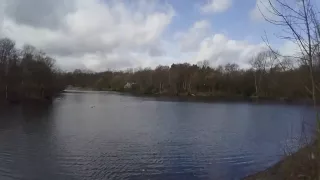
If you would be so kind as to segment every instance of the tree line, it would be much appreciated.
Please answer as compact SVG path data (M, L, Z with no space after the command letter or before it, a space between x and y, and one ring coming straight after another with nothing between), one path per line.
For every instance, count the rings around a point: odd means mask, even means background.
M294 99L311 99L315 105L319 98L320 84L320 25L319 12L315 2L311 0L298 0L294 7L283 0L267 0L261 8L267 8L272 15L271 17L262 14L266 21L278 27L284 32L277 37L293 43L299 50L298 55L284 56L272 48L267 37L263 38L268 48L264 51L249 59L251 67L246 69L240 68L238 64L234 63L229 63L223 66L214 67L210 67L208 61L203 61L196 64L182 63L184 64L173 64L170 66L159 66L154 69L149 68L141 69L131 69L124 71L109 71L97 73L77 70L66 75L69 83L74 86L78 86L84 88L92 88L101 90L127 91L143 94L183 95L198 96L229 97L242 97Z
M308 67L303 64L296 64L294 59L290 58L279 58L275 53L270 50L265 50L250 60L251 68L241 69L237 63L229 63L223 66L213 67L209 66L209 61L203 61L196 64L182 63L184 64L173 64L170 66L159 66L154 69L149 68L131 69L123 71L108 71L96 73L88 71L76 70L72 72L66 73L65 77L70 85L83 88L90 88L98 90L127 91L135 93L144 94L172 95L177 96L203 96L226 97L248 97L271 98L280 98L297 99L309 97L305 90L311 86L307 76ZM320 66L315 66L315 72L320 72Z
M44 99L50 99L65 88L65 85L63 79L63 73L59 69L55 67L55 60L41 51L30 45L25 45L22 49L17 48L15 42L8 38L2 38L0 41L0 100L5 99L11 101L19 101L31 99L43 100Z
M27 99L50 99L69 86L78 87L82 89L105 90L111 91L130 92L138 94L177 96L229 97L233 98L237 97L248 98L273 98L296 99L303 99L312 96L307 92L312 90L312 83L309 77L310 68L303 60L303 56L298 60L292 57L279 57L275 51L267 50L259 53L250 60L251 67L244 69L235 63L230 63L216 67L211 67L209 61L205 60L194 64L184 63L167 66L159 66L153 69L147 68L128 69L124 71L113 71L95 72L77 69L72 72L63 72L55 66L55 60L41 51L30 45L26 45L20 49L16 48L15 42L7 38L0 39L0 98L16 101ZM320 76L320 52L316 52L313 58L313 73L317 83Z
M49 99L68 86L79 87L85 89L123 91L141 94L180 96L193 96L271 98L292 99L300 99L311 98L316 105L320 88L320 21L318 17L319 13L310 0L301 0L296 10L284 1L278 0L274 2L269 0L270 11L276 18L276 20L265 17L267 21L282 28L284 32L283 38L296 44L300 51L296 56L283 56L269 45L268 38L264 39L268 48L249 59L251 67L245 69L234 63L230 63L216 67L211 67L209 61L205 60L196 64L182 63L169 66L159 66L153 69L147 68L130 69L123 71L115 71L95 72L77 69L72 72L63 72L55 67L55 60L41 51L29 45L25 45L22 49L18 49L13 41L7 38L0 39L0 98L13 99Z

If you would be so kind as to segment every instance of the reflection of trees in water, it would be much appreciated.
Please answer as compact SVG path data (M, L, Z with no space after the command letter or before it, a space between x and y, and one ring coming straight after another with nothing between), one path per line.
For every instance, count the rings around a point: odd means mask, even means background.
M27 104L14 105L8 104L4 104L0 105L0 131L5 129L12 128L20 127L27 130L29 125L41 125L50 126L52 120L51 116L53 107L53 103L29 103ZM42 127L43 129L47 129L49 127Z
M19 119L19 107L15 106L13 106L1 104L0 107L0 131L5 129L7 128Z
M20 107L20 111L19 124L23 133L27 134L31 134L38 133L45 134L46 136L50 135L53 121L52 117L51 119L52 104L34 104L32 103L27 105L23 105Z
M39 104L34 103L36 104L31 103L31 104L26 105L22 105L21 108L21 114L24 120L26 121L41 120L44 118L49 116L52 108L52 104L51 103Z
M11 156L5 157L0 153L0 159L7 159L8 163L0 164L0 166L7 168L14 176L20 176L29 179L35 179L35 177L42 179L49 177L49 179L61 179L62 177L69 179L73 179L72 177L68 177L67 172L61 165L60 158L63 158L61 154L62 149L57 138L57 133L55 129L54 110L54 104L48 104L30 103L22 105L0 107L0 118L1 116L0 125L0 152L4 152L9 154Z

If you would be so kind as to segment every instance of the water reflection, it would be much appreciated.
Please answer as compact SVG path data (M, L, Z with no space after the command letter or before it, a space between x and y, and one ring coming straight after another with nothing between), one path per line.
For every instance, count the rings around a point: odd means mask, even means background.
M53 104L37 106L33 105L14 107L4 107L0 109L0 179L12 179L16 178L33 179L220 179L238 179L246 175L260 170L276 162L281 156L283 143L292 137L301 135L301 121L303 116L312 125L312 110L306 107L298 106L272 105L260 105L241 103L234 104L228 103L218 103L214 104L185 102L155 101L154 99L123 96L113 93L69 93L59 97Z

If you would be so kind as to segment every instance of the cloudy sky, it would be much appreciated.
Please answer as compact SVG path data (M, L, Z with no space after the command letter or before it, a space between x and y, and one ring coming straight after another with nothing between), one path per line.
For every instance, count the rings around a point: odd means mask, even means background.
M247 66L251 57L265 47L261 37L264 35L264 31L268 32L271 43L282 51L287 52L292 49L292 44L278 40L272 35L278 31L271 25L264 21L257 7L261 0L53 0L0 0L0 37L8 37L16 41L17 47L26 44L30 44L46 52L57 60L58 66L66 70L72 70L76 68L84 68L96 71L102 71L108 69L123 69L135 67L154 67L160 64L165 65L184 62L195 63L204 60L209 60L212 66L229 63L237 63L243 67Z

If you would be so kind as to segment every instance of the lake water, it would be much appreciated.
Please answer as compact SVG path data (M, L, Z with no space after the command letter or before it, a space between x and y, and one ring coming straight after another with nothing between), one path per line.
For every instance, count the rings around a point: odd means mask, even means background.
M250 103L215 103L159 101L153 98L146 98L127 96L114 93L98 92L66 93L47 106L30 106L1 107L0 114L0 180L23 179L29 180L86 179L226 179L238 179L261 170L275 163L282 157L284 149L294 149L299 143L296 137L301 137L302 131L309 133L308 128L302 128L302 121L307 122L307 127L313 125L313 114L311 108L306 106L282 105L266 105Z

